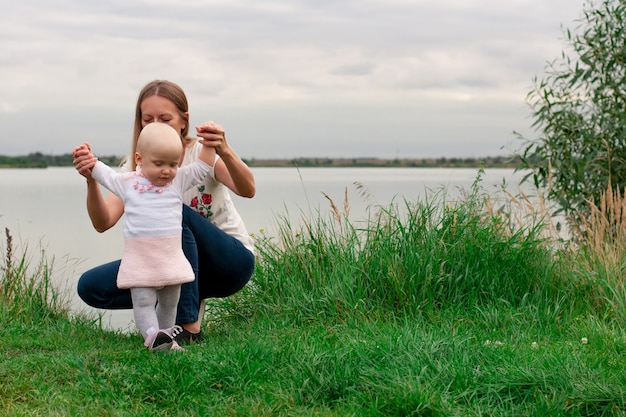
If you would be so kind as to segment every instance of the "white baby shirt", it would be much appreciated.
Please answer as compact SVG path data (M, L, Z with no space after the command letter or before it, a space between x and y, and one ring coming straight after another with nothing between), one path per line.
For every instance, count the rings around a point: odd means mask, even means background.
M198 160L193 163L179 168L174 179L164 187L156 186L140 174L140 170L127 173L119 173L98 160L92 172L93 178L123 200L124 204L124 250L117 278L118 288L149 287L159 287L190 282L195 279L194 273L182 250L181 234L182 230L182 216L183 192L201 182L212 169L209 165L202 161Z

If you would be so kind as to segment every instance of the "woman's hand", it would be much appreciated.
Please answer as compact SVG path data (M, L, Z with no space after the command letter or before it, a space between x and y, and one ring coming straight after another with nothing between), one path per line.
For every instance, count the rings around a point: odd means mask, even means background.
M222 126L211 121L203 123L202 125L196 127L198 137L202 139L203 143L207 146L214 148L217 154L221 156L228 152L230 148L225 137L225 132Z
M97 157L92 153L90 145L86 141L85 143L76 147L73 151L73 164L78 172L88 180L91 179L91 172L97 161Z
M220 158L215 164L214 169L216 179L225 185L236 194L245 197L252 198L255 194L256 190L254 176L250 169L239 157L226 141L224 130L222 126L211 121L196 127L197 134L204 146L213 147Z

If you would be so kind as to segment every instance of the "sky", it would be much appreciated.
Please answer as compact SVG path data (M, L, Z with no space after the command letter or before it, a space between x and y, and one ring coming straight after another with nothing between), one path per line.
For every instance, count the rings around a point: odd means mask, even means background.
M35 151L54 155L70 153L75 146L88 141L97 155L125 155L130 148L135 102L142 87L153 79L167 79L180 85L188 96L192 126L211 120L224 126L228 143L244 159L317 157L340 158L372 157L393 158L484 157L510 154L524 144L513 132L533 139L532 114L525 99L535 77L541 78L548 62L558 58L567 47L563 30L577 28L583 10L584 0L187 0L183 2L160 0L0 0L0 97L1 155L24 155Z

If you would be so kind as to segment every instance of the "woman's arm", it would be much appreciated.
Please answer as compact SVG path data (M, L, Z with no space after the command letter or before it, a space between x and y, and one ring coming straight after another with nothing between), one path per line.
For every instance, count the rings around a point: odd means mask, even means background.
M212 122L207 122L200 126L196 126L198 136L204 140L204 144L213 147L220 158L214 166L214 173L217 180L225 185L235 193L240 196L250 198L254 197L256 190L254 176L249 167L245 164L231 147L226 143L225 133L222 127Z
M250 198L254 197L256 189L254 177L252 172L248 166L232 151L228 154L222 154L220 159L216 163L214 168L215 178L225 185L239 196Z
M113 227L121 217L124 211L124 206L122 200L114 194L110 193L105 197L103 197L100 186L92 177L86 180L88 185L87 194L87 211L95 230L101 233Z
M124 206L122 200L113 193L109 193L106 198L102 194L99 184L91 177L91 171L97 160L91 151L90 145L86 143L75 148L73 152L73 163L77 171L87 179L87 211L95 230L101 233L113 227L121 217L124 211Z

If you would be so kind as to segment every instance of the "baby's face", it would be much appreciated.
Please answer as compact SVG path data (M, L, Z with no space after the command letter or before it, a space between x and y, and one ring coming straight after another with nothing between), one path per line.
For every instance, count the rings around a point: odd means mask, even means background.
M138 166L141 166L143 176L152 182L155 186L162 186L173 180L176 175L183 149L179 134L169 125L162 123L149 123L142 130L138 138L135 160Z
M166 151L161 152L153 147L150 151L141 155L138 163L141 167L142 174L156 186L163 186L173 180L176 175L179 166L180 154Z

